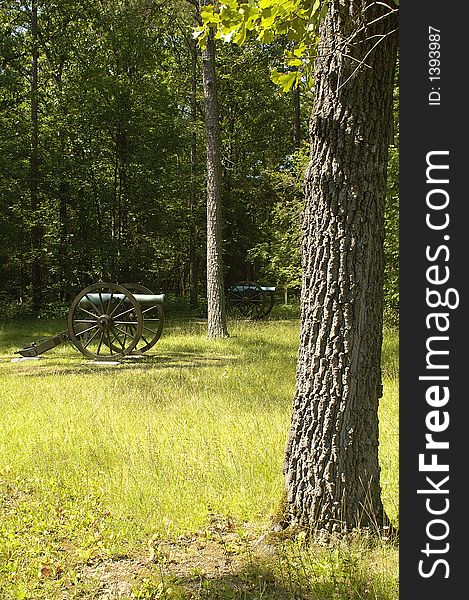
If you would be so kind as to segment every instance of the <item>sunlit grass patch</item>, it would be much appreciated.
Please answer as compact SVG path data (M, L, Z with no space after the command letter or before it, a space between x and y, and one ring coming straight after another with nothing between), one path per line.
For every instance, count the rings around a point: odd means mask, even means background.
M169 322L158 344L142 357L127 357L118 365L95 365L67 344L57 347L38 360L12 363L19 333L4 328L1 344L0 371L2 387L0 425L0 467L3 511L0 582L17 598L53 600L58 589L90 590L91 582L79 581L80 565L141 552L153 537L169 540L205 529L218 517L232 520L239 527L266 528L279 504L283 489L282 464L291 411L299 336L298 321L269 321L256 323L232 321L229 340L208 341L204 322ZM380 406L380 450L384 504L394 523L398 520L397 489L397 401L396 356L397 338L392 332L386 333L383 356L384 394ZM61 324L53 320L31 332L31 337L57 334ZM271 562L263 574L276 579ZM27 327L20 326L24 337Z
M198 324L185 328L175 324L161 340L153 353L140 359L124 361L117 367L92 365L68 346L59 347L36 362L5 363L2 429L9 443L0 450L1 461L21 473L57 477L65 487L79 491L91 490L111 504L114 513L125 519L131 514L136 530L175 529L197 527L203 522L208 509L232 512L242 519L255 514L267 517L280 492L282 453L287 429L294 376L297 339L295 328L282 323L266 340L266 325L235 324L230 340L209 342Z
M399 524L399 506L398 502L399 494L399 359L399 345L398 334L396 330L386 329L383 344L383 397L381 398L378 412L380 437L379 454L381 469L381 482L383 502L388 516L397 528Z

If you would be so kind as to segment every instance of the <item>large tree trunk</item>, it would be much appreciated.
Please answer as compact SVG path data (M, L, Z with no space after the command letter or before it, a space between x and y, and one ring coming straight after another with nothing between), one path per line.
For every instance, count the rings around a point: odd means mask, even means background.
M301 336L291 428L286 450L284 469L287 490L286 521L328 531L348 530L357 526L382 526L385 519L380 492L378 453L378 404L382 391L380 362L382 337L384 212L386 185L387 151L391 136L393 79L397 48L397 19L395 11L380 19L390 9L369 0L330 0L328 13L322 25L315 71L315 102L310 126L311 152L306 178L306 204L303 217L302 261L303 265Z
M228 337L226 320L223 275L222 246L221 188L221 152L215 64L215 41L212 35L208 35L206 47L202 53L202 65L205 111L206 146L207 156L207 292L208 314L208 336L212 338Z

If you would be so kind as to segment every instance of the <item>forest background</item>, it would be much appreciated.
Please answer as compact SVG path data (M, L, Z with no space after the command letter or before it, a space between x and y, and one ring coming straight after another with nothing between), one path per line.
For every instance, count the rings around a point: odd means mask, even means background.
M267 526L279 519L285 437L290 419L298 349L298 311L301 280L300 247L304 171L308 158L308 122L315 90L277 85L287 44L281 37L268 43L250 40L239 46L217 42L217 76L222 148L223 259L225 288L243 279L277 287L278 310L262 322L230 321L230 340L207 339L205 321L185 316L207 316L206 234L207 169L201 51L193 35L198 10L189 0L106 0L0 0L0 312L2 400L0 489L4 517L0 529L0 588L7 599L100 598L112 588L118 597L151 598L397 598L397 548L387 536L373 543L365 533L352 539L350 547L306 546L304 532L264 536ZM64 344L44 361L17 364L11 359L21 343L56 333L74 296L87 285L101 281L134 282L166 294L166 330L155 355L122 364L113 369L78 362L74 349ZM397 330L399 303L398 272L398 92L396 72L394 126L387 185L385 259L385 326L382 357L383 393L379 415L383 500L392 522L398 524L398 397Z
M89 0L76 3L65 0L40 3L36 24L32 23L30 9L21 2L3 0L0 23L0 317L57 315L81 288L97 281L136 282L168 295L168 307L190 309L204 315L206 299L206 189L204 110L199 50L191 32L196 24L193 6L188 2L157 3L140 0L112 2ZM226 287L242 279L278 286L286 303L298 298L300 286L300 219L303 202L302 184L308 149L308 119L313 92L298 87L283 93L271 79L271 69L281 70L285 47L281 40L267 45L253 40L240 48L230 44L217 44L218 95L222 141L223 264ZM396 85L394 142L390 152L386 217L386 261L385 292L386 320L393 325L398 321L398 90Z

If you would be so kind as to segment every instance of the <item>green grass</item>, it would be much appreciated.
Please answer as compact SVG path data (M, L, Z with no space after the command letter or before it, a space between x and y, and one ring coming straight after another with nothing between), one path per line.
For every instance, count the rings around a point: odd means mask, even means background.
M399 520L398 514L399 508L398 501L399 495L398 480L399 458L399 362L398 335L395 329L385 329L383 343L382 359L383 395L379 404L380 440L379 453L381 468L381 482L383 502L387 513L394 525L398 526Z
M231 322L229 340L207 341L204 322L169 321L158 344L142 358L128 358L118 366L92 364L68 345L59 346L36 361L10 362L19 346L65 329L62 321L43 321L11 325L0 330L1 415L0 420L0 495L3 513L0 528L0 588L5 599L98 598L99 582L83 575L84 565L119 564L119 557L153 557L155 545L173 544L169 550L186 549L182 562L189 565L191 552L198 552L200 539L224 558L241 557L235 569L217 576L194 572L170 579L160 560L153 560L144 568L132 569L130 598L375 598L396 598L397 551L387 544L375 546L362 538L339 550L305 548L300 538L276 543L274 556L253 558L250 541L266 529L281 500L283 453L289 424L298 344L298 320L285 319L255 323ZM386 330L383 352L384 394L380 408L380 422L383 499L388 515L397 525L398 505L397 467L398 463L397 334ZM207 554L200 560L207 566L213 558ZM226 550L230 543L237 551Z

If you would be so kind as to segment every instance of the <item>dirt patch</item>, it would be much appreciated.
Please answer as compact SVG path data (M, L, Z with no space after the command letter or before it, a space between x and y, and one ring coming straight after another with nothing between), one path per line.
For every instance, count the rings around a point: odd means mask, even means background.
M146 573L148 573L148 569L143 561L128 559L113 560L105 561L95 565L86 565L81 571L81 580L96 582L97 591L94 597L97 600L117 600L131 598L132 590L136 581Z
M255 555L265 554L265 544L259 545L259 532L248 530L234 531L234 527L228 521L207 529L198 531L195 535L180 537L172 541L158 539L155 535L148 543L148 551L137 558L126 558L104 561L94 565L88 565L81 570L81 581L95 581L97 591L95 596L96 600L126 600L134 597L132 592L146 581L163 581L165 577L175 580L190 592L198 589L203 581L235 579L242 568L249 564Z

